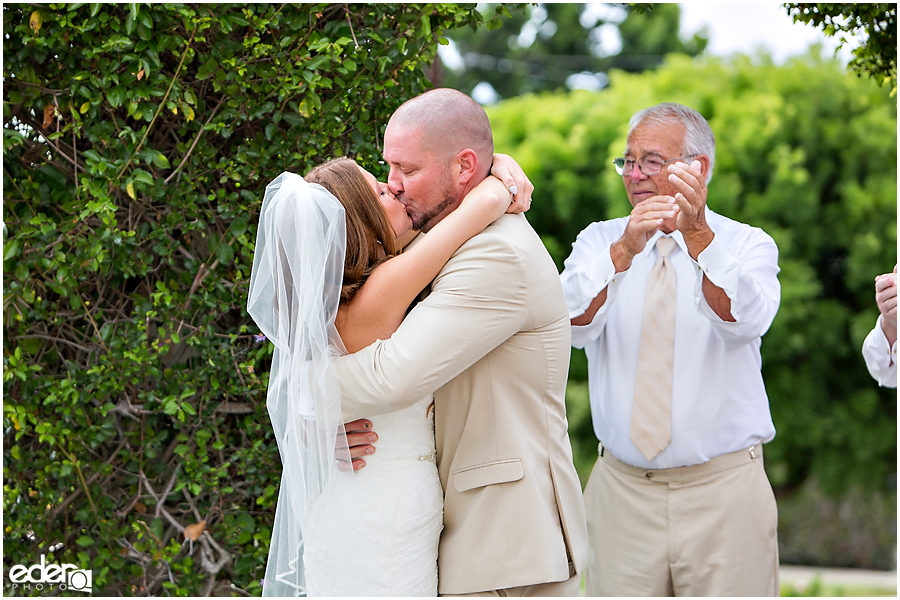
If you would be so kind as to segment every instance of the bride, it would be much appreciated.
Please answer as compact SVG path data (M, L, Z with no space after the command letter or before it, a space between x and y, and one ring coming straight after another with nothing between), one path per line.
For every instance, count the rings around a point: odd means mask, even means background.
M340 411L340 393L331 360L335 354L354 352L394 333L410 306L460 246L506 212L526 211L528 200L513 202L507 187L496 177L488 177L468 194L460 206L401 254L402 247L417 235L404 207L383 184L349 158L338 158L318 166L304 178L286 171L267 186L261 211L247 310L274 347L267 404L282 459L283 472L263 591L266 596L437 596L437 552L442 522L443 494L436 467L432 400L429 396L408 409L371 419L371 429L378 432L378 453L361 472L354 471L365 463L351 457ZM524 176L511 159L497 154L492 172Z

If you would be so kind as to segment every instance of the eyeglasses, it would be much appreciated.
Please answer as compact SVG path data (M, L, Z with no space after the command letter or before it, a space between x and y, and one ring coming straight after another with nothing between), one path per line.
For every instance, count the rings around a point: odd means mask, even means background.
M692 154L662 161L655 157L651 156L642 158L637 161L620 157L613 160L616 171L619 175L631 174L636 163L641 173L648 176L656 174L660 172L663 164L683 159L692 158L700 155L698 154Z

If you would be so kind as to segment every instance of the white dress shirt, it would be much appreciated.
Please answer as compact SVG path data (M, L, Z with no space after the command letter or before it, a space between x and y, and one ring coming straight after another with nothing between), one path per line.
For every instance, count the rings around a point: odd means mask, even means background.
M609 247L622 236L629 217L591 224L578 235L561 277L571 318L582 315L596 296L608 286L608 297L589 325L572 327L572 346L585 349L589 363L589 388L594 432L608 450L620 460L642 468L666 468L703 463L716 456L770 441L775 434L761 372L760 340L772 322L780 303L778 249L771 237L761 230L723 217L706 208L706 220L716 237L694 262L679 231L670 234L678 246L669 257L677 273L677 297L672 398L671 443L649 462L629 438L634 384L647 280L658 255L654 244L664 234L658 231L625 272L616 273ZM703 273L729 296L734 323L721 320L707 303L702 293Z
M897 388L897 340L890 346L882 328L882 322L883 316L879 315L875 328L868 334L863 344L862 353L871 376L883 387Z

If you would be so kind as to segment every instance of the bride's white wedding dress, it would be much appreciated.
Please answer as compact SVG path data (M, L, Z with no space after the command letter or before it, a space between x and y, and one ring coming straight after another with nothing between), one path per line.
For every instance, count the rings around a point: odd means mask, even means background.
M305 182L299 175L285 172L267 186L260 214L247 308L262 333L274 344L266 402L283 465L283 470L263 589L265 596L437 596L437 554L443 514L443 494L434 458L435 449L432 398L428 398L407 409L371 419L378 437L375 454L366 457L366 466L358 472L340 472L336 461L349 460L342 422L340 386L334 371L333 356L342 345L335 324L343 277L346 239L344 209L335 197L323 187Z
M375 453L366 458L366 466L359 471L332 478L313 512L313 529L304 541L304 563L307 580L307 591L310 596L437 596L437 552L442 523L443 494L436 466L432 399L428 397L410 408L370 419L378 436ZM315 523L329 523L335 519L316 518L317 511L338 511L340 525L323 530L315 527Z

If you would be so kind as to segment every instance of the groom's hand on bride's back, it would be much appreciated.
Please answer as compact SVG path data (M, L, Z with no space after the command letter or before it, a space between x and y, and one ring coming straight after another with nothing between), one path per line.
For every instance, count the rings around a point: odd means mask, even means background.
M362 457L370 455L375 452L375 446L372 444L377 441L378 437L376 433L372 430L372 423L367 419L361 419L344 424L349 452L352 463L352 470L356 471L364 467L366 463ZM347 460L338 459L337 464L340 471L350 471L350 465Z

